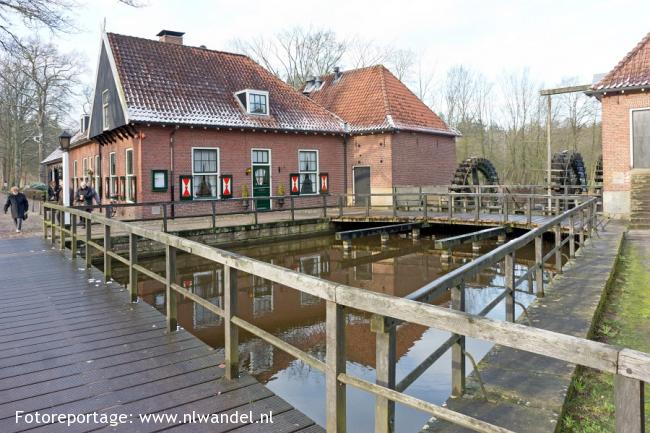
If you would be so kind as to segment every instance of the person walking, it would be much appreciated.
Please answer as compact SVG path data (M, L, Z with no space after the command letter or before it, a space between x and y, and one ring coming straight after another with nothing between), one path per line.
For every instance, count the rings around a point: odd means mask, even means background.
M54 181L50 181L49 183L48 190L48 201L57 202L59 202L59 197L61 193L62 188Z
M81 203L82 205L91 206L93 205L93 199L96 204L100 204L99 194L89 185L85 182L82 182L78 191L76 195L76 201ZM90 207L83 210L87 211L85 212L91 213L93 209ZM86 222L84 218L81 222L81 226L84 227Z
M4 213L6 214L10 207L11 209L11 214L15 224L16 229L16 233L20 233L22 229L22 224L25 219L27 219L28 201L25 195L19 191L18 187L14 186L10 189L10 193L4 206Z

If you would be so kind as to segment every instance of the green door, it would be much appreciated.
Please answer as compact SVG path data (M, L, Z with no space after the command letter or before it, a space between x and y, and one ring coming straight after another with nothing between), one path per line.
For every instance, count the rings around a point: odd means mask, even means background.
M270 150L253 150L252 153L253 197L268 197L271 195L270 170ZM257 210L266 210L270 209L270 199L263 200L255 200Z

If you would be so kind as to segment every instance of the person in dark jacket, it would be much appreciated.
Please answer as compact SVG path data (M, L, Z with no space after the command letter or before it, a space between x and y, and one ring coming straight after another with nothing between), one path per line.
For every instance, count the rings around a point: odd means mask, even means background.
M59 184L58 186L55 181L51 181L49 182L48 191L48 201L58 202L59 201L59 197L61 193L61 189L62 189Z
M19 191L18 187L14 186L10 189L10 193L4 206L5 215L10 207L11 209L11 214L15 224L17 233L21 232L23 220L25 220L28 209L28 201L25 195Z
M96 204L100 204L100 200L98 195L94 188L86 183L87 182L82 182L77 192L76 197L76 201L83 205L92 206L94 200ZM85 227L86 220L81 220L81 226ZM91 213L93 209L91 208L86 208L85 211Z

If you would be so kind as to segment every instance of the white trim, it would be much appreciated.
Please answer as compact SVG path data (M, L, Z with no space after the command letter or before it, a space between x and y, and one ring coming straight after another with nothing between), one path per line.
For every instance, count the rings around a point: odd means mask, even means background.
M270 99L268 91L247 88L236 92L235 91L234 95L239 104L246 113L250 115L263 116L270 116ZM266 98L266 113L254 113L250 111L250 95L253 94L264 95ZM238 96L242 93L246 93L246 106L243 106Z
M130 185L129 178L135 176L135 163L134 159L135 155L132 147L125 149L125 193L124 197L126 202L130 203L134 203L134 200L129 200L129 196L128 192L130 188L129 185ZM131 153L132 174L130 176L127 172L127 168L128 166L127 161L127 157L129 150Z
M319 176L320 172L320 154L319 149L298 149L298 168L297 172L299 176L300 188L302 190L302 182L300 182L300 174L302 173L300 169L300 152L316 152L317 157L316 162L316 183L315 192L313 193L304 194L300 191L298 195L308 196L319 195L320 193L320 180ZM304 172L307 173L313 173L311 172Z
M191 147L191 165L192 187L192 200L201 200L220 199L221 197L220 193L221 171L220 162L221 152L220 147L214 146L216 147ZM203 173L195 174L194 169L194 150L217 150L217 172L214 174L207 174ZM197 175L216 175L217 179L216 192L216 197L204 198L197 198L194 193L195 184L194 181L194 177Z
M650 106L648 107L633 108L629 109L629 133L630 165L630 169L634 169L634 148L633 125L633 112L638 111L650 111Z
M110 93L109 89L102 90L101 98L102 108L101 106L102 120L102 131L106 131L110 129L108 124L108 120L110 112Z
M269 196L274 196L272 179L273 175L272 164L272 150L269 148L251 148L250 154L251 168L251 197L255 197L254 194L254 174L253 165L255 165L253 161L253 151L268 151L269 160L268 164L264 164L258 163L256 165L268 165L269 169L269 186L270 190L269 192ZM269 200L269 210L273 209L273 200Z
M127 108L125 95L123 89L116 65L111 46L108 40L107 34L105 31L103 34L103 39L105 43L107 55L111 69L113 73L113 77L121 104L122 106L125 124L129 124L129 117Z

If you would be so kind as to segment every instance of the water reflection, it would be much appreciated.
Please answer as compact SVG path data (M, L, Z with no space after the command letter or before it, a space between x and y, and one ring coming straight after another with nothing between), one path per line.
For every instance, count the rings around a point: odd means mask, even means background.
M241 248L237 252L274 264L339 283L397 296L404 296L428 282L471 260L474 256L470 245L454 252L451 263L441 260L439 251L435 250L433 240L425 238L417 241L393 235L388 244L381 247L378 237L355 240L353 251L346 252L330 235L302 240L281 242ZM240 271L237 278L238 296L238 316L322 360L325 356L325 305L321 299ZM324 425L324 379L323 374L241 330L240 335L241 367L320 424ZM224 279L222 266L187 255L178 255L178 284L221 308L224 298ZM397 381L408 373L449 337L448 333L406 323L397 328ZM367 380L374 380L375 352L375 338L369 327L369 317L360 311L350 311L347 315L346 335L349 372ZM179 324L213 347L224 347L223 320L191 300L180 298L178 308ZM409 394L436 403L442 403L450 393L450 357L447 353L407 390ZM476 313L501 293L504 282L503 271L498 266L484 271L468 283L466 303L468 311ZM360 433L373 431L374 398L348 387L349 430ZM397 406L397 432L418 431L428 417L423 413ZM164 289L159 283L144 279L138 283L139 296L163 312L165 307ZM534 256L532 249L521 251L516 259L516 272L519 276L526 271ZM467 350L479 360L492 346L484 342L467 339ZM164 274L164 258L139 261L155 272ZM505 307L503 301L488 316L503 320ZM517 300L526 305L533 299L532 295L517 292ZM124 269L117 267L114 272L116 279L125 281L127 277ZM449 305L447 295L433 302L439 305ZM496 246L491 242L483 242L482 253Z

